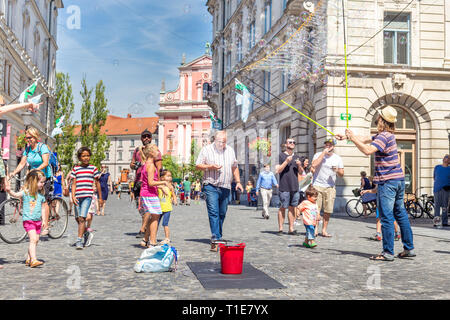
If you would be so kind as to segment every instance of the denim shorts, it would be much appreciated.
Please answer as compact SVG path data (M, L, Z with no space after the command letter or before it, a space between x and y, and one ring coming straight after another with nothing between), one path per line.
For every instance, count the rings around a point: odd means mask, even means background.
M77 198L78 202L78 205L75 205L75 215L76 219L78 217L86 218L89 211L90 206L92 201L92 197L84 197L82 198Z
M304 225L306 230L306 236L308 240L314 240L315 238L314 233L315 235L315 227L312 225Z
M280 192L280 196L279 194L281 204L281 208L285 208L286 210L289 206L293 207L297 207L299 203L300 195L298 191L293 191L295 192Z
M162 219L162 224L164 227L168 226L169 220L170 220L170 216L171 212L170 211L168 212L163 212L159 219L158 224L158 226Z

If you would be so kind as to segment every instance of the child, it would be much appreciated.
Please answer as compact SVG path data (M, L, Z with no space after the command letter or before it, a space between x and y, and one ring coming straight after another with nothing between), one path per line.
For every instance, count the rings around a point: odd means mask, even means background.
M94 232L93 231L91 227L93 216L99 212L98 207L98 203L97 188L95 183L93 186L94 192L92 197L92 201L88 211L88 215L86 220L87 224L87 228L86 230L90 233ZM86 247L90 246L91 242L89 239L92 240L92 237L91 237L86 240L88 240L85 244Z
M308 248L313 248L317 246L314 240L315 238L315 227L319 220L319 215L318 208L316 203L318 195L318 191L311 185L305 190L306 199L301 204L299 209L300 209L302 215L303 221L306 231L305 241L302 245Z
M377 207L376 210L376 234L369 238L372 240L379 241L383 240L382 239L381 220L379 216L379 212ZM376 194L377 192L377 185L375 185L373 189L367 190L363 190L361 191L361 195L362 197L370 193L372 194ZM398 225L396 221L394 221L394 225L395 235L394 240L397 241L401 239L401 236L399 231L398 230Z
M162 170L160 174L161 180L166 181L170 184L170 187L163 186L158 189L158 194L161 206L162 214L158 222L158 226L162 219L162 224L164 228L165 238L164 240L160 242L161 245L166 244L170 244L170 231L168 225L172 209L172 203L176 205L175 191L172 184L172 175L170 171L166 170Z
M39 236L41 231L42 221L42 205L45 201L44 190L44 185L46 181L46 178L42 171L32 170L27 174L23 190L17 193L12 191L8 180L6 180L5 190L14 198L21 198L23 202L23 208L22 212L23 226L27 233L29 238L29 245L27 257L25 263L26 266L30 266L32 268L42 265L42 261L37 260L36 255L36 248L39 241Z
M93 237L93 233L86 230L86 221L90 205L91 205L94 192L93 185L96 184L97 190L101 190L99 181L100 175L100 171L94 166L89 164L91 155L90 149L86 147L81 147L77 152L77 157L80 161L80 165L76 165L71 172L71 177L73 178L72 191L72 200L75 205L75 218L78 224L78 237L75 245L77 250L82 250L85 245L90 245ZM103 206L103 201L101 193L99 193L99 204Z
M145 166L142 172L142 185L140 193L141 205L144 212L144 215L149 214L151 215L145 227L145 234L140 244L143 247L149 247L156 246L156 235L158 226L158 222L162 213L160 202L158 196L158 187L160 186L171 187L167 181L158 181L158 174L157 169L154 164L154 160L157 159L159 152L157 146L153 144L149 144L143 147L143 152L146 158Z
M250 192L250 206L258 207L257 206L257 201L256 188L252 188Z

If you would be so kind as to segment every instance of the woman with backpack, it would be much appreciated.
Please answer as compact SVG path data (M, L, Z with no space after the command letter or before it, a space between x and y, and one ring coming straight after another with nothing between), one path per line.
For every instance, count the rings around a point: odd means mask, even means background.
M43 172L46 178L44 189L46 201L43 205L42 220L42 230L41 235L43 236L48 235L48 228L49 208L48 204L51 200L53 193L53 173L50 165L49 164L51 152L46 144L40 142L40 135L38 130L33 127L29 127L25 133L25 137L27 144L20 163L12 173L11 171L10 177L13 178L18 173L28 164L29 170L37 169Z

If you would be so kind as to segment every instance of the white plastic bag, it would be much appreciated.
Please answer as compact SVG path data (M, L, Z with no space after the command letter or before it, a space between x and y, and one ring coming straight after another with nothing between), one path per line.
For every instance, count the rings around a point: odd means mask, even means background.
M157 246L146 249L141 255L134 267L134 271L139 273L142 272L165 272L169 271L174 261L177 262L177 252L175 248L166 244L162 246Z

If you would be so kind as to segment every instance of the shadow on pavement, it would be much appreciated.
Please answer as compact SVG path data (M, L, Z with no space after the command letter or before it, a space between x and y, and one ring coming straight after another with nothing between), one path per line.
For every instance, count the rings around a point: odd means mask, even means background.
M439 253L446 254L450 254L450 251L446 251L434 250L434 252Z
M197 242L202 243L209 244L211 243L211 239L184 239L184 241Z
M335 249L325 249L329 251L334 251L340 253L342 255L352 255L366 258L370 258L373 254L364 253L360 252L352 251L339 250Z

